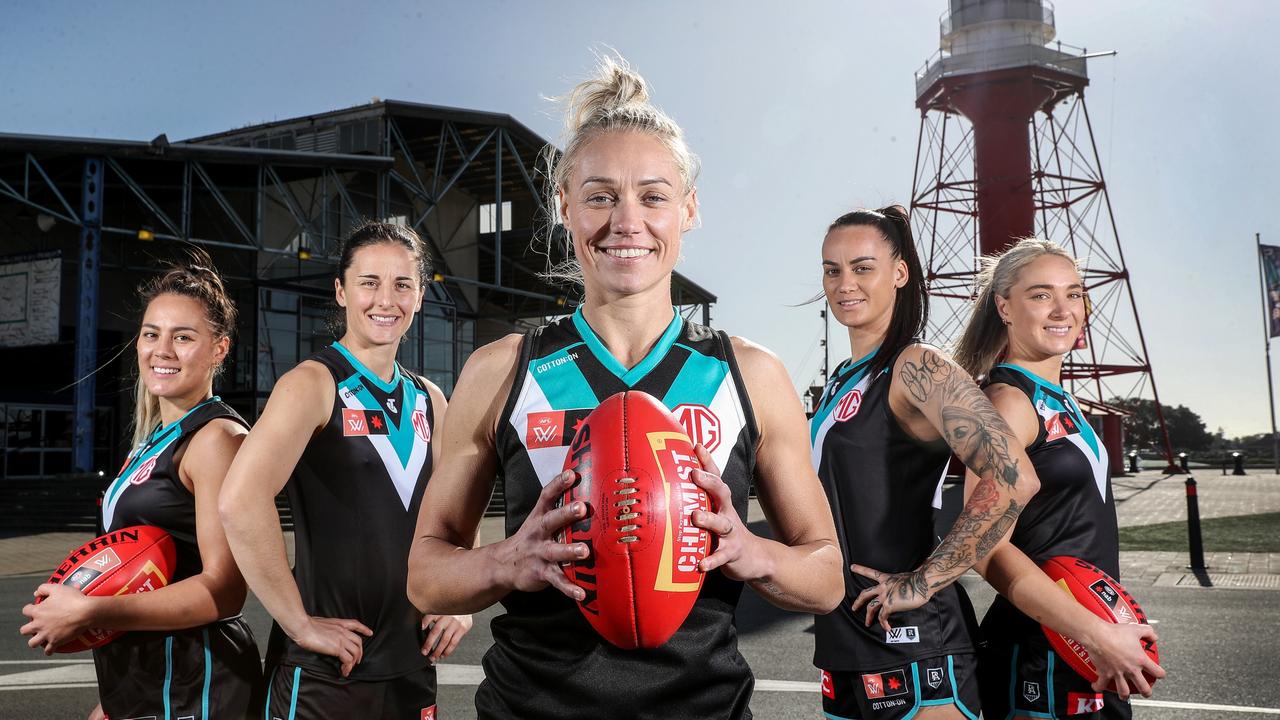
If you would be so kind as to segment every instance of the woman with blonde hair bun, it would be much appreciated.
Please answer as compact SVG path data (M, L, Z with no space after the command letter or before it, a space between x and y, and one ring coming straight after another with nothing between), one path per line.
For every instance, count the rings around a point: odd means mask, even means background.
M984 713L997 718L1063 717L1129 718L1127 698L1131 691L1150 696L1150 686L1142 673L1161 678L1165 672L1145 655L1140 644L1156 637L1148 625L1113 625L1103 622L1058 590L1037 565L1054 556L1065 555L1084 559L1119 579L1118 531L1106 449L1073 396L1062 385L1062 364L1082 333L1086 317L1085 290L1075 259L1056 243L1030 238L1021 240L1000 256L984 258L974 310L957 348L956 359L972 376L982 379L985 393L1013 430L1041 482L1008 536L976 569L1001 593L983 619L984 644L979 653L979 682ZM1073 673L1049 646L1039 627L1042 622L1084 644L1100 672L1093 685ZM1101 692L1114 681L1119 695Z
M444 455L422 505L410 566L409 595L419 607L439 612L475 612L501 601L507 611L492 622L494 645L484 657L485 680L476 695L480 718L748 718L753 674L738 649L733 614L744 582L779 607L805 612L827 613L841 598L840 563L832 519L808 457L803 410L782 364L762 347L685 320L672 307L671 285L684 234L697 220L696 162L678 125L649 102L645 81L623 63L605 57L598 76L579 85L570 95L566 144L551 173L548 209L563 223L573 259L553 271L582 283L584 302L571 315L522 335L511 335L475 351L461 374L442 436ZM698 447L702 467L692 478L712 499L713 512L694 511L691 522L716 536L716 550L700 563L706 577L697 601L681 628L660 648L621 651L596 635L575 606L585 591L568 581L560 565L588 557L586 545L557 543L557 532L589 511L580 501L559 508L556 501L576 480L573 472L560 472L573 432L547 444L528 431L539 415L584 416L602 400L623 390L644 391L671 407L700 404L718 416L720 442L711 449ZM506 538L475 548L476 531L496 474L503 478L506 503ZM752 479L778 541L758 537L744 524Z

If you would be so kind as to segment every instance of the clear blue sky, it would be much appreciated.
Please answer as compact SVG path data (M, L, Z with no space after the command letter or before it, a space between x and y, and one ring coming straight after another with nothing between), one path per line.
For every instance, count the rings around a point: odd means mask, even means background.
M616 47L653 84L655 100L682 124L705 165L700 187L704 226L687 236L683 272L720 295L714 322L778 351L798 386L812 381L820 364L818 306L791 307L817 292L820 236L829 220L853 206L908 200L918 124L912 74L937 47L937 22L946 0L883 2L650 2L633 4L542 2L159 2L97 3L0 1L0 131L139 139L165 132L174 140L265 121L360 104L376 97L507 112L550 139L558 136L559 118L543 97L562 93L591 71L593 43ZM1093 50L1116 49L1118 57L1090 62L1089 105L1162 400L1197 410L1209 426L1234 435L1269 430L1253 232L1280 245L1276 173L1280 171L1280 145L1273 127L1280 114L1280 56L1273 47L1280 3L1240 0L1229 3L1075 0L1057 4L1058 39ZM833 363L848 352L838 333L833 333Z

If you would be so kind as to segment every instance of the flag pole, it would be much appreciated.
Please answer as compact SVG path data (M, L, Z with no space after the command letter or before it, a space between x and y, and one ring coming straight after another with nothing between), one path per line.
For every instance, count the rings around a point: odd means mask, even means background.
M1271 326L1270 309L1268 289L1264 273L1264 266L1260 238L1260 233L1254 233L1258 256L1260 284L1262 288L1264 336L1269 405L1273 442L1273 473L1280 475L1280 435L1277 431L1275 404L1270 353Z

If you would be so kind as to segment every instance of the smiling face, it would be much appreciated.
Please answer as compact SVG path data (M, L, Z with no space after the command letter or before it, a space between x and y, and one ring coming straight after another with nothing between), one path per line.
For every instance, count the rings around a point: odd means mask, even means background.
M823 242L822 259L824 293L834 318L844 326L882 335L887 332L892 316L898 289L906 285L909 277L906 260L893 257L893 247L877 228L869 225L847 225L830 230Z
M183 295L167 293L154 297L146 308L136 346L140 378L153 396L176 401L187 399L199 400L211 393L213 373L228 353L230 342L228 337L216 337L210 325L204 305L196 299Z
M588 302L664 290L669 298L670 276L680 252L682 234L692 226L697 211L696 190L684 188L678 168L669 149L654 136L636 132L610 132L593 139L582 148L566 187L561 188L560 205L561 219L573 239L574 250L582 271Z
M1036 360L1065 354L1074 347L1085 319L1084 291L1080 276L1072 262L1058 255L1044 255L1029 263L1020 271L1007 297L995 296L996 308L1007 325L1010 357Z
M414 315L422 305L423 289L415 257L409 249L400 243L388 241L365 246L356 250L341 282L335 279L336 303L345 309L346 329L343 342L350 346L350 340L361 346L397 344L410 327Z

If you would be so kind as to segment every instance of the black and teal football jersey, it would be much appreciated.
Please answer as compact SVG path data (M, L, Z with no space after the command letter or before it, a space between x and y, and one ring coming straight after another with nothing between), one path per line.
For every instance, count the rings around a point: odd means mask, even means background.
M1040 481L1040 489L1018 517L1010 541L1038 565L1053 556L1066 555L1086 560L1119 580L1118 527L1109 471L1109 457L1105 446L1071 394L1061 387L1017 365L1002 363L991 370L985 384L1004 384L1017 388L1027 396L1039 419L1036 438L1025 450ZM986 617L1016 617L1018 626L1028 631L1038 631L1038 625L1020 613L1002 597L998 597Z
M100 701L105 712L112 717L194 717L199 718L244 717L262 684L258 650L251 629L239 615L202 626L169 632L130 631L93 651ZM195 496L181 481L175 455L205 424L224 417L248 428L246 421L215 395L192 408L176 421L158 426L130 456L103 496L101 523L103 533L141 524L162 528L174 539L178 564L168 585L198 574L203 570L197 539Z
M827 671L860 671L900 665L920 659L973 651L974 615L967 597L957 583L946 586L921 608L892 615L893 630L887 632L877 624L866 627L864 610L856 614L850 609L854 598L875 582L849 571L850 562L891 573L911 571L923 564L940 540L934 532L934 510L940 506L941 483L952 453L943 439L923 443L910 436L895 419L889 402L894 360L873 377L869 372L876 350L862 360L842 362L832 374L810 423L814 463L830 504L843 556L846 598L833 612L816 618L814 664Z
M227 418L247 428L247 422L218 397L214 396L196 405L177 420L157 427L129 456L117 477L109 485L102 499L101 528L104 533L135 525L150 525L164 529L173 538L177 552L177 565L175 576L167 580L172 583L199 573L202 569L196 535L196 514L194 496L179 478L175 455L200 429L213 420Z
M422 380L396 365L390 382L382 380L338 342L310 357L330 370L336 389L329 421L313 435L286 486L294 524L296 552L294 574L307 614L314 616L357 619L374 631L373 637L363 638L363 659L348 676L353 680L383 680L421 670L428 662L420 653L420 614L406 596L407 562L423 492L432 470L431 442L435 420L431 399ZM276 626L273 630L268 658L272 664L294 665L330 677L340 676L338 659L301 649Z
M486 678L475 696L480 718L568 719L625 716L637 718L750 718L748 705L753 685L751 670L738 650L733 614L743 586L717 571L707 574L699 597L683 625L665 645L654 649L620 650L598 636L568 597L550 588L535 593L511 592L502 602L507 612L492 621L494 644L483 660ZM545 485L559 474L579 422L604 399L626 390L642 391L662 401L680 421L693 441L702 443L713 456L732 494L734 507L745 520L759 434L727 334L683 320L678 313L644 359L633 368L625 368L609 353L580 311L528 333L523 338L515 380L498 426L497 449L506 502L506 531L509 537L521 527Z

